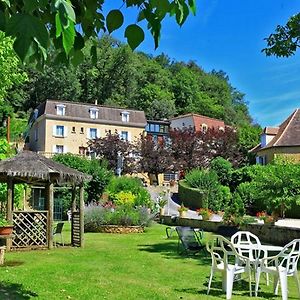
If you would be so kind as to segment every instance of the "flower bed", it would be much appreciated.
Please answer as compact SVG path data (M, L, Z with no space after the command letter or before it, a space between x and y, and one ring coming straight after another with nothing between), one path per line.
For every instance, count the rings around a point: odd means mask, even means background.
M120 234L139 233L143 233L144 231L144 227L142 226L128 226L110 225L101 225L95 228L95 232L106 233Z
M122 233L124 230L124 233L135 232L142 232L145 230L143 228L150 225L152 216L149 212L148 208L144 207L119 206L115 206L111 203L106 203L102 204L93 204L86 206L85 211L84 227L86 232L105 232Z

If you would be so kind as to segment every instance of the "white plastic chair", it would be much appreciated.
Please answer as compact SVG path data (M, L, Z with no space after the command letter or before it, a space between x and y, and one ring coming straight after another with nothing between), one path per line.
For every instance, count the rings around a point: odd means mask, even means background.
M211 255L212 261L211 271L208 286L207 294L209 294L210 289L213 276L215 272L222 272L222 287L223 291L226 291L226 299L231 299L234 279L235 275L244 273L248 273L249 277L249 286L250 296L252 295L251 284L251 272L250 261L248 258L241 255L236 251L232 243L224 237L219 235L215 235L212 240L211 240L206 244L207 250ZM232 263L230 257L232 257Z
M276 296L278 293L279 281L281 286L282 300L288 300L287 276L292 276L295 278L297 285L299 297L300 299L300 284L299 279L297 273L297 266L300 254L300 239L296 239L291 242L285 246L279 254L275 256L263 258L260 265L257 270L256 277L255 295L257 296L258 289L259 285L260 275L263 272L271 274L274 276L274 292Z
M248 257L250 261L250 264L253 266L255 274L259 264L261 256L262 257L267 257L267 253L263 252L264 253L260 253L263 251L260 249L261 243L258 237L252 233L248 231L237 231L231 238L231 242L235 247L240 255L242 255ZM246 249L240 246L246 246L258 245L256 249ZM266 276L267 285L269 285L269 278L267 273Z

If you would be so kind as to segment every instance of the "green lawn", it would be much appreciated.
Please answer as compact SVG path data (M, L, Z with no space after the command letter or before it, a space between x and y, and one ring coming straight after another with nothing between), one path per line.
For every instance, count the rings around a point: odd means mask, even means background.
M165 234L165 227L161 225L156 225L146 230L145 234L115 235L110 234L90 233L86 234L86 245L84 249L72 248L57 248L52 250L17 252L6 254L6 263L0 270L0 299L85 299L116 299L120 300L129 299L225 299L225 295L221 290L221 278L219 274L213 283L210 297L206 295L207 284L210 267L210 259L201 256L188 258L179 256L176 251L177 247L176 239L167 240ZM232 299L250 299L246 281L235 284ZM273 297L272 288L266 286L263 277L260 295L264 297L259 299L280 299L280 297ZM289 299L298 299L295 284L292 279L289 279Z

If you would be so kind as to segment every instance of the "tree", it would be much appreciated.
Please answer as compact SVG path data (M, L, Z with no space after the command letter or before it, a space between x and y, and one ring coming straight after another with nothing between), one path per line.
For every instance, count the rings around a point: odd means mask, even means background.
M274 55L278 57L288 57L295 54L296 50L300 47L300 29L299 31L300 24L300 13L290 17L286 24L287 25L278 25L274 33L272 33L269 37L265 39L267 42L267 48L261 50L268 56Z
M134 169L134 160L131 154L133 149L133 148L129 141L123 140L117 132L113 133L108 132L106 136L102 138L98 138L93 140L89 143L90 150L98 156L107 160L109 169L110 169L116 172L117 168L122 164L121 170L124 174L128 173L132 173Z
M6 0L0 2L0 30L5 31L5 34L15 38L14 45L14 49L23 62L33 60L43 63L47 58L47 49L54 48L59 52L57 57L60 61L69 60L75 64L83 61L83 50L86 40L93 36L96 37L102 31L107 31L110 33L122 26L124 22L124 17L121 9L132 8L136 8L137 22L145 21L149 30L153 36L156 49L159 42L162 22L167 15L174 16L178 24L182 26L191 11L195 16L196 10L196 0L175 0L170 2L167 0L156 1L146 0L123 0L124 6L119 9L110 10L106 16L103 13L103 7L106 1L104 0L90 1L81 0L77 1L65 0L38 1L32 0L20 1ZM134 50L144 39L144 31L138 24L130 24L125 29L124 35L127 39L129 46ZM94 44L91 48L91 53L96 61L96 48Z
M86 158L80 157L77 155L71 154L67 154L58 154L53 157L53 161L54 160L67 166L75 169L81 172L86 173L92 175L92 180L87 183L87 201L89 202L94 201L98 201L108 183L109 183L111 176L112 178L112 173L108 170L106 162L96 159L90 160ZM63 195L63 197L68 199L63 202L66 202L66 208L70 207L70 202L69 191L67 195Z
M25 72L20 68L19 64L19 60L15 53L13 49L13 39L6 37L0 30L0 94L0 121L1 125L4 120L9 116L13 116L13 109L11 103L12 102L10 90L14 85L18 85L27 80L27 76ZM1 126L0 132L0 136L4 136L6 130Z
M161 87L156 84L149 83L142 88L140 90L137 98L134 102L134 106L140 108L138 109L144 110L147 118L153 120L160 120L174 116L176 111L174 99L174 95L167 90Z
M137 164L139 171L148 173L149 177L154 174L156 183L159 184L158 175L166 172L172 169L173 160L170 154L168 145L164 139L156 141L153 140L152 136L147 136L141 135L140 140L136 144L136 150L138 154L137 157L139 157Z
M205 132L197 132L192 128L187 128L172 130L170 132L170 147L172 155L174 159L174 168L177 170L189 170L200 167L208 167L210 161L216 157L222 157L227 160L235 166L242 164L245 160L244 153L240 151L236 132L231 128L227 127L225 131L210 128Z
M15 84L25 81L27 77L25 73L21 70L19 64L19 60L13 50L13 39L5 37L4 33L0 32L0 71L1 69L0 76L0 101L3 101L7 94L7 91Z

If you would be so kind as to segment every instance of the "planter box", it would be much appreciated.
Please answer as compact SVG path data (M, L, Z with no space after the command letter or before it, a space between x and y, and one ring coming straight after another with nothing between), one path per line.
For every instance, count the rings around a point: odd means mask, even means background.
M1 227L0 228L0 235L11 235L13 230L13 225L9 225Z
M101 225L103 226L99 226L93 230L87 231L85 232L91 232L110 233L120 234L137 233L143 233L144 231L144 227L140 226L128 226L110 225Z

